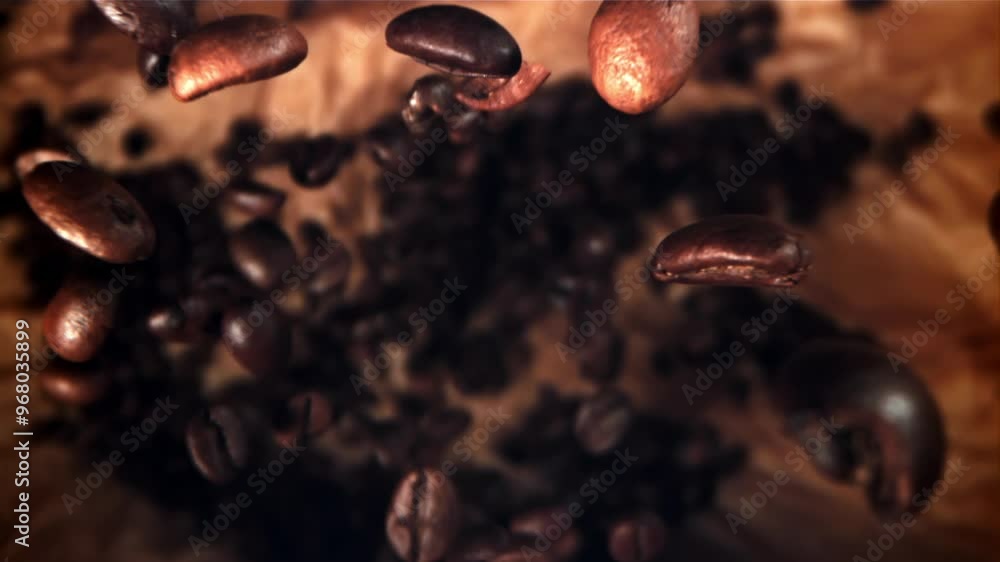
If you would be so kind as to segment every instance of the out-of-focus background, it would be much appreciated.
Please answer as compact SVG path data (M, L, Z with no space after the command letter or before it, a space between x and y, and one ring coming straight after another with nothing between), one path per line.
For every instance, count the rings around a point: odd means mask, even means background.
M1000 345L1000 276L956 310L948 295L997 253L986 227L986 208L1000 185L1000 139L984 117L1000 101L1000 2L884 1L860 9L844 1L777 3L776 48L752 62L752 76L741 81L711 79L708 69L696 74L657 115L668 123L696 111L764 106L780 117L774 95L784 82L795 81L803 92L823 91L846 119L879 139L904 129L917 111L933 121L935 136L950 139L914 169L863 161L851 169L849 194L824 208L818 219L803 230L817 260L808 282L799 287L804 299L848 328L871 332L889 351L896 351L943 307L952 317L908 362L928 383L942 407L949 445L947 457L971 467L914 526L885 552L885 560L989 560L996 556L1000 526L995 507L1000 498ZM309 57L294 71L269 81L226 89L189 104L178 103L167 90L144 91L134 68L135 47L86 2L52 0L7 4L0 58L0 152L11 141L13 113L25 102L38 101L55 117L81 101L99 99L114 104L109 128L74 132L90 143L86 157L103 168L120 171L186 156L209 173L216 168L212 150L225 142L235 118L290 115L288 133L355 135L370 127L377 117L396 110L409 86L429 69L387 49L382 36L386 21L414 4L399 3L203 1L198 9L203 21L234 13L292 14L309 43ZM724 517L780 467L793 444L784 438L762 395L755 395L749 413L706 402L694 415L715 420L730 438L750 444L749 468L723 484L716 509L696 517L672 539L710 556L780 560L853 560L885 532L857 489L824 481L809 467L734 535ZM190 515L163 511L109 478L79 511L69 516L61 498L95 459L77 458L60 448L38 445L32 452L32 549L6 545L8 560L195 560L187 543ZM542 62L553 71L545 89L564 80L588 76L586 36L598 3L564 0L557 2L481 2L474 6L502 23L516 37L527 60ZM263 167L255 176L290 194L281 217L284 225L315 217L346 241L380 226L370 180L378 174L370 159L357 158L322 190L297 190L283 166ZM665 382L647 374L646 358L655 342L640 338L629 349L622 385L642 407L688 416L678 380ZM28 318L40 338L40 309L26 307L27 283L23 264L3 251L3 273L0 277L0 342L12 342L15 318ZM528 377L575 391L589 384L567 373L551 344L539 345ZM621 324L657 326L671 310L660 293L645 292L622 308ZM740 64L723 56L726 51L749 49L746 38L722 22L720 35L710 40L698 66ZM694 216L680 203L664 210L645 226L645 249ZM156 144L137 162L121 151L122 137L136 123L152 131ZM897 179L907 187L868 227L858 218ZM499 404L517 412L526 398L519 387L473 404L478 412ZM531 328L533 342L558 342L567 327L564 320L551 319ZM201 553L199 560L239 560L236 546L224 541ZM233 362L220 352L208 389L224 386ZM747 3L698 3L703 16L750 9ZM6 533L14 490L6 479L0 497ZM12 237L19 227L15 221L0 220L0 238ZM55 408L34 388L40 418ZM9 438L3 438L5 480L12 471ZM3 385L3 412L11 410L12 383ZM641 251L620 266L632 272L644 257ZM13 185L12 170L3 169L0 186ZM666 297L673 301L687 289L671 288ZM924 149L905 155L911 167ZM795 188L807 191L822 187L805 182Z

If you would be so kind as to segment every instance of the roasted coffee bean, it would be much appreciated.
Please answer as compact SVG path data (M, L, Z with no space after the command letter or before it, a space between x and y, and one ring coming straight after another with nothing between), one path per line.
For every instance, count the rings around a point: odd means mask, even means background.
M107 373L96 368L92 365L79 365L57 361L50 364L38 374L44 392L58 402L69 405L78 406L87 406L96 402L103 398L106 394L111 382L111 378Z
M666 528L663 522L655 513L643 513L636 516L627 518L614 524L611 529L608 536L608 544L610 556L617 562L648 562L659 557L664 553L666 546Z
M465 107L461 104L456 104L454 112L445 119L445 123L448 130L448 138L452 143L460 145L467 144L473 141L482 129L484 122L484 117L481 112Z
M576 353L576 359L580 376L584 379L599 383L608 382L615 379L620 373L624 358L625 344L624 337L619 331L609 327L598 328L596 333L579 348Z
M178 41L193 31L197 24L195 16L195 2L180 0L92 0L96 5L118 30L124 33L143 48L168 56Z
M76 164L81 163L77 157L61 149L55 148L38 148L20 154L15 162L15 172L19 180L23 183L26 176L40 164L47 162L67 162Z
M509 109L522 103L526 100L547 80L551 73L547 68L540 64L535 63L523 62L521 68L518 73L495 88L483 89L478 89L474 83L468 83L458 90L455 95L458 100L470 108L482 111L499 111Z
M109 177L83 164L72 164L57 161L38 164L23 180L23 195L37 216L60 237L95 257L111 263L128 263L145 259L153 253L156 241L156 233L152 222L136 200L122 187Z
M531 538L532 547L538 537L544 537L553 542L547 553L557 560L570 560L576 557L583 545L583 534L575 527L564 528L559 537L553 540L550 527L556 522L568 515L567 506L561 505L556 505L545 508L538 508L515 516L511 521L509 527L511 532ZM559 521L560 528L564 524Z
M608 453L618 446L629 428L632 418L632 408L627 396L616 390L605 390L583 402L577 412L574 428L575 436L585 451L593 455L600 455Z
M420 77L414 84L409 94L406 107L401 112L402 118L408 129L415 134L425 134L436 118L451 112L456 105L454 84L447 78L436 74Z
M124 288L116 272L104 279L88 276L73 277L66 281L47 306L44 318L44 332L47 343L62 357L73 362L83 362L92 359L102 346L112 330L119 303L118 293Z
M294 181L302 187L316 187L324 185L334 178L342 165L354 154L355 144L349 140L339 139L328 133L311 139L305 139L289 147L290 152L289 161L289 171Z
M451 5L432 5L412 9L398 16L389 23L385 33L387 45L394 50L411 57L433 68L456 75L471 76L514 76L521 66L521 53L516 41L504 27L484 14L468 8Z
M286 446L291 446L298 443L300 439L306 439L318 436L332 427L334 419L333 407L325 396L315 391L311 391L298 394L289 399L277 421L275 434L278 442Z
M173 94L178 100L187 102L226 87L275 77L297 67L307 56L308 48L305 38L292 26L272 17L261 15L238 15L215 21L198 29L178 44L171 54L168 77Z
M103 117L109 113L111 109L111 104L107 102L98 100L82 102L69 109L64 115L62 120L67 125L73 127L93 127Z
M404 476L395 491L386 519L386 535L397 556L408 562L430 562L441 559L449 550L461 526L462 519L457 492L449 479L440 471L428 469L417 469Z
M275 308L269 315L265 315L249 303L241 303L226 310L222 320L222 338L233 357L244 367L254 374L260 376L274 375L287 370L291 355L292 335L290 322L283 313ZM266 301L270 306L275 307L274 303Z
M142 157L149 149L153 145L153 140L149 133L146 129L139 127L133 127L126 132L122 139L122 146L123 150L128 157L134 159Z
M186 432L186 445L190 456L199 472L208 480L217 484L224 484L232 480L248 462L250 453L250 442L245 425L234 408L223 405L216 405L190 420Z
M178 303L155 308L146 319L146 327L155 337L174 342L191 342L212 335L218 335L222 312L226 302L225 297L233 297L231 293L222 294L217 291L202 289L203 291L182 297Z
M168 70L170 61L170 57L166 55L161 55L154 52L143 49L139 49L137 53L137 58L136 63L139 75L145 84L149 87L155 89L165 87L168 83Z
M326 257L320 261L317 257L318 266L316 271L312 273L307 282L307 289L311 294L320 295L343 292L349 279L353 261L350 253L342 242L331 237L324 227L315 222L307 221L300 224L300 232L302 240L310 247L317 251L322 248Z
M255 219L232 234L229 239L229 250L236 267L252 284L261 289L269 290L279 286L282 281L282 275L296 265L296 254L291 242L278 225L265 219Z
M401 164L400 158L405 158L407 153L413 146L413 139L403 121L397 115L381 121L366 132L365 142L373 159L383 169L395 171Z
M276 218L286 200L286 194L270 186L252 180L237 181L223 192L223 203L233 209L254 217L272 219Z
M829 340L812 343L794 355L784 365L772 391L776 404L790 422L790 428L798 436L803 435L803 424L810 423L833 434L846 430L854 435L849 445L856 448L845 453L856 459L857 464L868 471L868 495L873 507L883 516L893 516L910 507L913 496L931 485L940 477L945 453L945 438L941 416L934 398L922 380L906 366L877 348L852 341Z
M698 51L699 16L694 3L685 1L621 1L605 0L601 5L591 22L588 53L593 84L603 99L616 109L625 113L638 114L655 109L671 98L681 88L691 71Z
M752 215L724 215L703 220L684 227L670 234L657 247L654 275L659 281L698 284L714 284L719 285L777 287L797 285L811 265L811 255L798 236L766 218Z

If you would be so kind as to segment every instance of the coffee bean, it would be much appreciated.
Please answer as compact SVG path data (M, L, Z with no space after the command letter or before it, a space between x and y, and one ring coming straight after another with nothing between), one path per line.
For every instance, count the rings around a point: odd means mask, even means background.
M261 289L269 290L281 285L283 274L296 265L296 254L291 242L278 225L265 219L255 219L232 234L229 239L229 250L236 267L252 284Z
M497 87L486 90L477 89L475 83L471 82L466 84L456 92L456 98L468 107L482 111L499 111L509 109L522 103L527 99L547 80L551 73L547 68L540 64L535 63L523 62L521 68L518 73ZM482 79L471 79L475 81Z
M457 492L449 479L440 471L428 469L416 469L404 476L395 491L386 517L386 535L397 556L408 562L430 562L441 559L449 550L460 528L462 520Z
M654 276L661 281L681 283L777 287L797 285L811 265L811 255L798 236L766 218L752 215L724 215L703 220L684 227L670 234L657 246Z
M73 362L83 362L92 359L102 346L112 330L119 303L118 295L109 288L113 286L114 277L110 275L103 280L88 276L77 276L66 281L47 306L44 318L44 333L48 344L62 357Z
M340 139L328 134L324 134L312 139L304 139L288 148L291 153L289 157L289 171L294 181L302 187L316 187L324 185L334 178L342 165L353 155L355 148L354 143L347 140Z
M517 535L523 535L532 539L530 542L534 547L535 539L542 537L552 541L552 545L547 553L557 560L569 560L575 558L582 548L584 542L582 533L575 527L564 528L557 539L551 539L552 532L550 528L558 517L565 518L569 513L566 506L560 505L555 505L548 507L534 509L516 516L511 521L509 527L511 531ZM558 523L561 527L563 523Z
M95 257L111 263L128 263L149 258L155 247L156 235L152 222L136 200L128 192L109 177L83 164L69 164L65 162L47 162L37 165L23 180L23 195L37 216L60 237Z
M19 180L23 183L26 176L40 164L47 162L67 162L76 164L81 163L77 157L61 149L55 148L38 148L20 154L15 162L15 172Z
M450 112L456 104L454 86L450 80L440 75L433 74L419 78L414 84L409 93L407 104L401 114L404 122L409 130L415 134L423 134L429 131L432 122L438 117Z
M698 51L698 12L693 3L685 1L632 1L624 2L605 0L600 6L591 23L588 53L593 84L603 99L616 109L629 114L639 114L655 109L671 98L682 86L690 73Z
M199 28L178 44L171 54L168 77L173 94L178 100L187 102L229 86L272 78L295 68L307 57L308 48L305 38L292 26L272 17L261 15L239 15L215 21Z
M261 218L274 219L279 213L286 200L286 194L270 186L251 180L244 180L235 182L223 192L223 203L233 209L253 217Z
M170 57L166 55L161 55L154 52L143 49L139 49L137 53L137 58L136 63L138 71L140 77L147 86L154 89L165 87L168 83L167 75L170 61Z
M97 124L99 120L110 112L111 108L111 104L107 102L98 100L92 100L79 103L68 110L63 117L63 122L67 125L73 127L91 127Z
M142 47L162 55L169 55L178 41L193 31L197 24L195 16L195 3L183 0L92 0L95 4L114 26Z
M341 241L332 238L326 230L319 223L307 221L300 225L301 238L316 252L321 247L328 256L318 263L318 268L307 281L307 289L311 294L320 295L342 292L346 286L349 279L353 260L349 251Z
M467 76L511 76L517 73L521 65L521 53L516 41L504 27L484 14L468 8L451 5L431 5L412 9L398 16L389 23L385 33L387 45L394 50L411 57L433 68L453 74Z
M645 513L627 518L614 524L609 533L608 538L609 553L616 562L648 562L662 556L666 546L666 529L662 520L656 515L652 513Z
M596 333L577 351L576 358L580 376L587 380L600 383L613 381L620 373L624 358L625 344L623 335L618 331L609 327L597 328Z
M97 369L92 365L77 365L66 362L55 361L36 375L40 377L41 386L45 393L55 400L61 403L76 406L88 406L100 400L105 396L110 385L111 380L107 373Z
M624 394L614 390L605 390L582 403L577 412L574 429L577 440L586 451L593 455L601 455L609 452L618 446L628 429L632 419L632 409L628 399Z
M241 303L226 310L222 322L222 337L233 357L244 367L254 374L260 376L276 375L287 370L291 355L292 335L290 322L283 313L275 308L270 314L265 314L252 305L248 303ZM276 307L272 301L264 301L271 307Z
M155 337L174 342L192 342L210 335L218 335L223 308L226 303L226 296L234 296L230 293L223 295L203 288L202 291L182 297L178 303L154 308L146 319L146 327Z
M365 142L372 157L378 165L384 169L394 171L402 164L400 158L405 158L405 153L413 147L413 140L404 122L395 115L387 119L384 119L366 132Z
M123 150L128 157L134 159L141 158L149 149L153 143L152 138L146 129L139 127L133 127L126 132L122 139L122 144Z
M285 446L293 446L303 440L317 436L333 426L333 408L329 401L323 394L312 391L297 394L288 400L276 423L276 438L279 443Z
M234 408L223 405L216 405L190 420L187 426L185 439L188 452L198 471L208 480L217 484L225 484L233 479L249 460L250 444L245 425Z

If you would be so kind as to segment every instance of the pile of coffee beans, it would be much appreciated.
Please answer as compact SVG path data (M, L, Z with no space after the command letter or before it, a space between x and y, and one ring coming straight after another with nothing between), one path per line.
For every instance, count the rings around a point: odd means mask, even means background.
M47 304L43 331L55 356L39 373L45 390L67 410L37 433L99 451L116 446L116 429L137 422L155 400L169 395L181 407L158 431L155 447L139 448L120 470L122 479L167 508L188 510L201 522L250 486L275 486L231 525L247 559L318 560L492 561L608 559L642 562L673 556L671 537L695 514L712 508L720 481L744 465L746 451L692 412L644 412L619 385L635 336L656 341L648 369L668 382L705 365L740 337L741 326L775 300L773 290L807 283L812 255L795 228L813 223L826 205L848 194L851 166L876 152L871 134L844 119L831 101L821 106L771 160L725 196L714 187L751 148L779 136L764 107L689 114L662 122L649 112L668 100L697 68L697 6L675 2L602 4L588 37L592 80L562 79L543 88L550 71L524 59L516 39L503 25L473 9L439 4L399 14L386 28L387 46L440 72L418 79L398 113L377 117L361 138L286 138L271 144L253 166L284 165L303 188L322 189L351 158L371 158L382 170L367 187L380 195L381 230L337 241L317 222L283 226L275 220L288 195L253 178L254 167L196 213L178 212L206 178L183 159L115 176L62 149L67 133L50 124L43 106L27 106L18 114L16 152L20 190L4 192L1 210L32 218L16 247L28 264L34 302ZM945 447L940 413L918 376L904 368L894 372L865 334L849 333L804 303L788 310L717 383L718 393L742 407L749 392L766 392L789 422L791 439L804 439L821 416L847 414L849 438L838 438L817 462L829 477L863 486L878 513L892 515L940 472ZM198 27L187 2L99 0L102 13L137 42L142 79L169 86L180 101L291 70L307 57L306 40L289 24L263 15L226 18ZM587 393L571 393L528 379L527 368L539 350L528 329L542 319L561 318L571 332L636 293L661 303L672 327L652 333L611 318L566 353L567 374L590 382ZM682 201L702 218L665 236L652 251L643 250L644 224L656 211ZM208 394L203 384L220 351L249 376ZM499 411L474 429L484 407L517 386L532 404L513 419ZM719 41L725 63L714 71L744 82L752 69L751 55ZM743 15L760 44L770 44L777 13L763 3ZM215 154L224 163L257 123L243 119ZM625 279L615 272L636 252L646 256L645 278ZM399 173L413 148L429 141L439 145L423 164ZM790 81L775 94L784 109L802 104L799 88ZM695 284L676 306L667 301L671 283ZM492 462L478 452L483 428L490 428ZM76 108L65 120L88 120L102 108ZM223 213L239 213L247 222L227 228ZM287 293L303 298L304 306L283 306ZM145 133L128 146L156 142Z

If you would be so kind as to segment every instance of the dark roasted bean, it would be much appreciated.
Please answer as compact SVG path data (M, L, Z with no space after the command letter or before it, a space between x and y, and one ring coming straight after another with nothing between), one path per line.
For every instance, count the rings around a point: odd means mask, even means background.
M460 503L454 486L441 471L426 469L417 469L404 476L395 491L386 519L386 534L390 544L398 556L408 562L430 562L441 559L449 550L461 526Z
M92 359L102 346L112 330L119 303L119 296L108 287L124 288L118 283L111 283L116 279L109 274L107 279L102 280L92 277L74 277L66 281L48 305L44 318L44 331L47 342L61 357L74 362L83 362Z
M238 211L254 217L273 219L277 216L286 200L286 194L270 186L251 180L237 181L223 191L223 200L226 205Z
M307 439L317 436L332 427L334 414L330 401L323 395L314 391L310 391L297 394L290 399L279 416L276 426L276 438L279 443L288 446L295 445L300 439Z
M148 258L155 248L156 234L152 222L136 200L123 188L110 178L84 164L74 165L59 161L40 163L24 178L23 195L38 217L62 238L94 256L111 263L128 263Z
M499 111L509 109L522 103L526 100L547 80L551 73L547 68L540 64L535 63L523 62L521 68L518 73L497 87L484 91L476 91L467 85L456 92L456 98L470 108L482 111Z
M277 19L262 15L239 15L215 21L200 28L178 44L172 53L168 73L169 82L174 96L181 101L191 101L225 87L272 78L295 68L306 58L308 51L306 40L297 29Z
M653 110L671 98L681 88L691 71L698 51L699 18L697 9L691 1L631 1L623 2L606 0L601 5L591 22L588 53L593 84L602 97L613 107L625 113L638 114Z
M294 181L299 185L305 187L316 187L324 185L334 178L342 165L354 154L355 146L353 142L337 138L332 135L326 134L310 139L305 139L289 147L289 171Z
M80 127L93 127L103 117L109 113L111 109L111 104L104 101L85 101L69 109L63 116L63 122L69 126Z
M248 462L250 442L244 423L233 408L218 404L190 420L186 432L186 443L190 457L201 474L210 481L217 484L224 484L232 480L236 475Z
M195 3L184 0L92 0L95 4L119 31L123 32L143 48L168 56L178 41L190 33L197 25L195 14Z
M217 294L210 290L182 297L179 303L154 309L146 319L146 326L152 334L167 341L182 342L190 342L211 335L217 335L225 301L224 296L232 296L231 293Z
M164 87L168 84L168 70L170 61L170 57L166 55L161 55L154 52L143 49L139 49L137 55L136 63L139 75L145 84L151 88L157 89Z
M489 17L472 9L451 5L431 5L413 9L398 16L387 25L385 36L388 46L398 52L412 57L433 68L457 75L472 76L511 76L517 73L521 65L521 53L516 41L505 28Z
M584 379L600 383L614 380L620 373L624 357L625 343L623 335L618 331L610 327L600 328L600 329L577 350L576 357L580 376Z
M78 365L61 362L53 362L37 375L41 378L41 385L46 394L61 403L77 406L86 406L94 403L104 397L110 385L110 378L107 373L95 369L89 365Z
M569 514L567 506L558 505L550 507L534 509L516 516L511 521L509 527L513 533L534 539L544 536L551 541L551 530L546 534L546 530L555 523L563 526L562 520ZM548 553L558 560L569 560L574 558L583 546L583 535L576 527L570 527L563 530L558 538L554 539ZM535 540L531 540L530 544L535 547Z
M724 215L703 220L673 232L660 243L656 251L655 277L661 281L684 283L747 286L794 286L803 278L811 263L810 252L803 245L800 238L780 225L763 217L748 215Z
M225 313L222 320L222 337L233 357L244 367L257 376L275 375L286 370L291 356L292 336L290 322L282 312L276 309L266 316L249 304L240 304L229 308Z
M609 452L619 445L628 429L632 419L632 408L627 397L618 391L614 390L605 390L583 402L577 412L574 429L576 437L584 450L593 455L601 455Z
M229 249L234 263L240 272L256 287L267 290L277 287L282 281L282 275L296 264L296 254L291 242L278 225L265 219L255 219L232 234L229 240Z
M350 253L343 243L331 237L329 233L318 223L307 221L300 226L300 233L302 238L311 249L313 256L322 249L322 255L327 256L321 260L317 258L318 265L316 271L312 273L307 282L307 289L311 294L320 295L342 292L347 284L350 274L353 261Z
M611 556L616 562L648 562L657 558L664 552L666 545L666 528L663 522L657 515L650 513L645 513L617 522L611 529L608 536L608 545Z

